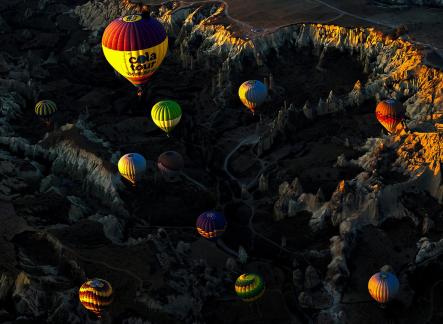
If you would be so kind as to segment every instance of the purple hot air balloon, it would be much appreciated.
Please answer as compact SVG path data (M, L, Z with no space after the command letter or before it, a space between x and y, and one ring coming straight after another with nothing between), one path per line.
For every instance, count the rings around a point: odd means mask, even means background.
M172 151L166 151L159 156L157 163L158 168L163 175L169 179L175 178L179 176L184 166L183 158L178 152Z
M226 220L222 213L213 211L208 211L201 214L198 218L196 224L197 230L200 235L210 240L214 240L221 236L224 232L227 226Z

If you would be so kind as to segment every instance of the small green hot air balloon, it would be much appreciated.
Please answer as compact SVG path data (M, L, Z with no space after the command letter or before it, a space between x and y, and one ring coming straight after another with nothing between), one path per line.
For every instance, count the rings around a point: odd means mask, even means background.
M181 118L182 114L181 108L177 102L170 100L166 100L158 102L154 105L151 111L151 116L153 121L157 126L168 134L168 135L179 122Z
M237 294L243 301L248 302L252 302L258 300L264 294L265 290L265 286L264 281L261 276L256 274L250 273L248 274L243 274L239 276L235 283L235 290Z
M48 125L51 123L53 115L55 114L57 110L57 106L56 105L53 101L49 100L40 100L35 106L35 112L37 116L41 119Z

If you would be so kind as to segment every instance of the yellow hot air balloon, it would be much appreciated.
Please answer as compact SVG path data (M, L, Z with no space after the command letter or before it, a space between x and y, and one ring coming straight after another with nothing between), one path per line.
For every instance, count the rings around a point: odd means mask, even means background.
M55 102L54 102L50 100L40 100L35 106L35 112L38 117L48 125L51 123L53 115L54 115L57 110L57 106L56 106Z
M96 279L89 280L82 285L79 290L79 297L80 301L84 307L88 310L92 312L100 319L104 310L112 303L113 297L113 291L112 287L108 281L102 279L94 278Z
M145 158L141 155L137 153L129 153L121 157L118 163L118 169L120 173L123 177L131 182L134 187L146 171L146 162Z
M167 52L168 46L168 38L165 30L160 22L154 18L146 14L135 14L118 18L114 20L108 25L103 34L102 41L102 46L105 57L112 67L135 86L139 88L138 94L141 95L143 86L160 66Z

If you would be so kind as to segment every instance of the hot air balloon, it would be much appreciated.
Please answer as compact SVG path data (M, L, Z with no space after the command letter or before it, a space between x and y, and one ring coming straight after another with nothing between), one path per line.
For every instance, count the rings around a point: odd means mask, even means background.
M113 291L112 287L108 281L101 279L96 278L87 281L79 288L79 297L80 301L84 307L88 310L92 312L99 318L101 318L103 311L112 303L113 297Z
M52 122L52 117L57 110L57 106L56 105L53 101L49 100L40 100L35 106L35 111L36 115L40 118L48 125Z
M151 111L151 116L153 121L157 126L168 134L168 135L179 122L181 118L182 114L181 108L177 102L170 100L166 100L158 102L154 105Z
M145 172L146 170L146 162L145 158L141 155L137 153L129 153L121 157L118 163L118 169L121 175L132 183L133 186L135 186Z
M267 96L268 92L266 86L261 82L257 80L250 80L245 82L239 87L239 91L238 93L241 100L244 105L254 113L256 108L262 104L265 100Z
M243 301L248 302L252 302L257 300L264 294L265 290L265 285L264 281L261 276L251 273L249 274L243 274L238 277L235 283L235 290L237 294Z
M214 240L221 236L224 232L227 226L227 223L222 213L218 212L210 211L202 213L197 219L196 226L199 234L207 239Z
M106 28L103 34L102 41L102 48L105 56L110 65L120 74L138 88L138 95L141 95L143 86L160 66L167 52L168 46L168 39L165 30L160 22L154 18L147 15L134 14L118 18L112 21Z
M167 178L171 180L179 176L184 166L183 157L178 153L174 151L168 151L161 154L158 158L157 165L162 174Z
M375 113L377 119L387 131L391 133L394 132L398 124L401 123L404 118L405 114L405 110L400 102L392 99L388 99L380 102L377 104Z
M371 297L379 303L384 304L391 300L398 293L399 289L399 281L393 273L389 272L380 271L372 276L369 280L368 285L368 289Z

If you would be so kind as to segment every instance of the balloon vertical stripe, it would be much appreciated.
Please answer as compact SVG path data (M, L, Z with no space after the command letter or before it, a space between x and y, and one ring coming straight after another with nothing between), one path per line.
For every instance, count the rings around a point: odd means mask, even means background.
M368 290L372 298L378 302L382 304L386 303L396 296L399 290L399 282L397 278L393 273L387 272L378 272L371 277L368 283Z
M57 110L57 106L56 105L53 101L49 100L44 100L37 102L37 103L35 107L35 113L40 117L49 117L54 114Z

